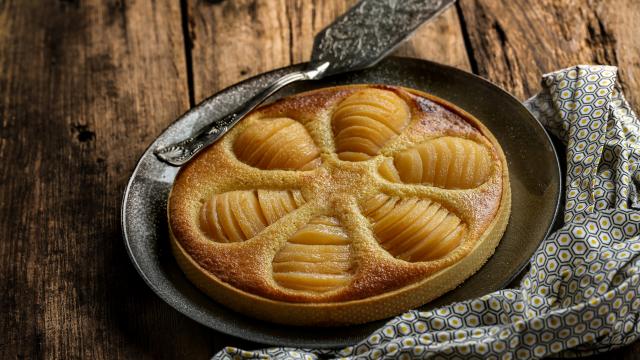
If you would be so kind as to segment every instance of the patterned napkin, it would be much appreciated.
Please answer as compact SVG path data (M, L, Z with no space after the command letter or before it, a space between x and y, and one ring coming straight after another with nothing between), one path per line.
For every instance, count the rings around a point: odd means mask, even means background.
M638 192L640 188L640 122L624 98L617 80L615 67L582 65L545 75L542 81L543 91L525 104L538 119L567 145L566 203L564 211L564 226L545 240L531 259L530 270L517 289L507 289L431 311L410 311L392 320L358 344L339 350L320 351L304 349L278 348L250 351L229 347L215 355L215 359L248 358L296 358L311 359L341 357L356 359L399 358L474 358L483 359L541 358L548 356L578 356L602 352L634 342L640 336L640 196Z

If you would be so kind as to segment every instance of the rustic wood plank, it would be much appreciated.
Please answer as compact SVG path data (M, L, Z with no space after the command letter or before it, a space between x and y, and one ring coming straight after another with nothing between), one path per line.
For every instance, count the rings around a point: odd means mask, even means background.
M437 18L421 27L413 36L394 53L394 55L411 57L430 60L445 64L465 70L471 71L470 60L465 45L459 17L455 7L453 6L444 12Z
M148 144L165 126L189 107L180 6L176 1L29 1L0 1L0 222L0 309L0 358L110 359L115 358L203 358L211 354L211 332L173 310L152 293L135 271L125 251L120 235L119 210L124 187L137 158Z
M243 0L212 3L194 0L189 0L188 17L189 31L192 50L195 98L197 102L219 90L239 81L269 70L309 60L314 35L354 4L356 0L315 1L292 0ZM419 29L412 39L398 50L397 54L433 60L465 69L470 68L457 13L453 6L437 19Z
M523 99L534 94L539 88L540 74L581 63L611 64L620 66L620 77L627 97L636 108L640 103L640 40L640 3L633 0L594 1L556 0L529 1L524 0L460 0L459 4L471 46L471 50L478 72Z

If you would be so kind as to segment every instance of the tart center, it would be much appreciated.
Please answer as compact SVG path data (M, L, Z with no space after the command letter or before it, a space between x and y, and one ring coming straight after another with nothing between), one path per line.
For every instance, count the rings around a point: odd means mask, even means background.
M313 173L309 174L309 188L311 197L325 203L334 204L346 198L352 197L358 199L362 199L365 195L370 194L375 185L379 181L374 178L369 161L363 162L350 162L338 160L334 158L325 159L322 166Z

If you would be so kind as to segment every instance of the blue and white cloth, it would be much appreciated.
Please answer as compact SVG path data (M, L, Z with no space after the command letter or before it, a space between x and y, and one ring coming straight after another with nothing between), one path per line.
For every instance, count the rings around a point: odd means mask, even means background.
M358 344L334 351L285 348L273 348L251 351L228 347L216 355L215 359L252 358L298 358L305 359L332 358L367 359L390 358L466 358L489 359L538 358L550 356L579 356L603 352L634 342L640 335L640 141L640 122L624 98L617 80L616 67L582 65L543 75L541 92L526 102L526 106L553 133L563 141L567 148L566 201L564 212L564 226L544 240L530 261L530 271L525 275L518 288L501 290L473 300L457 303L431 311L410 311L392 320Z

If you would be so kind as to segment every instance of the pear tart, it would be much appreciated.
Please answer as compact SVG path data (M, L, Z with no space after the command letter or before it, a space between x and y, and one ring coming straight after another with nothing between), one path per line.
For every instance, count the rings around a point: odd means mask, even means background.
M389 86L355 85L322 89L289 97L259 108L178 172L169 200L168 211L172 249L181 268L195 285L219 302L248 315L274 322L297 325L339 325L361 323L388 317L423 304L451 290L479 269L490 258L506 227L510 209L510 189L505 156L492 134L476 119L439 98L413 90Z

